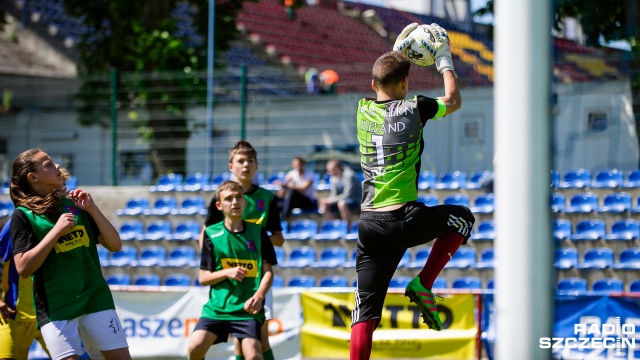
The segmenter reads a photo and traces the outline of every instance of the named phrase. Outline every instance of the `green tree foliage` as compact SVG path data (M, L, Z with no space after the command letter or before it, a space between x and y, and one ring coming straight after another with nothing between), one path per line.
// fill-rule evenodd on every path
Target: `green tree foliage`
M79 18L88 29L78 44L80 58L79 71L83 82L78 96L81 100L79 120L83 124L109 124L109 77L105 75L113 68L123 75L117 79L119 109L126 109L143 137L149 141L153 163L156 173L185 171L185 145L188 135L186 109L195 104L201 104L206 98L206 81L201 72L206 70L207 58L208 0L187 0L193 10L192 27L204 39L199 42L177 36L177 19L171 15L178 0L114 0L104 1L64 0L65 10L72 16ZM215 6L215 20L214 43L216 56L229 48L231 41L240 36L235 27L235 18L245 2L258 0L217 0ZM181 76L169 75L181 72Z

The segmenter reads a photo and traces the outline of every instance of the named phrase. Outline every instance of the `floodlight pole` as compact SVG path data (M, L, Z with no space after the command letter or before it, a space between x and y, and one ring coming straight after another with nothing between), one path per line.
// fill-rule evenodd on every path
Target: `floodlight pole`
M550 193L550 142L551 27L552 1L518 0L514 1L496 1L495 6L495 53L494 70L495 154L496 158L495 173L496 203L495 217L497 234L495 242L496 264L495 270L496 360L530 360L551 359L551 349L540 349L539 342L541 337L552 337L554 291L552 259L554 244L551 234Z
M205 148L205 173L211 176L213 165L213 99L214 77L214 51L215 5L215 0L209 0L208 17L208 43L207 56L207 86L206 109Z

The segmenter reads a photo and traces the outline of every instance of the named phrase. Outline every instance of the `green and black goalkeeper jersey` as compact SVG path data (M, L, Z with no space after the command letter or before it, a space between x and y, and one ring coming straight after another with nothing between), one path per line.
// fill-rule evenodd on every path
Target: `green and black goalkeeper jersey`
M428 119L442 118L446 112L446 106L441 100L422 96L417 96L409 100L396 100L378 101L366 98L359 101L357 115L358 138L361 152L361 164L364 175L362 206L363 211L417 200L417 180L420 169L420 161L424 146L422 130Z

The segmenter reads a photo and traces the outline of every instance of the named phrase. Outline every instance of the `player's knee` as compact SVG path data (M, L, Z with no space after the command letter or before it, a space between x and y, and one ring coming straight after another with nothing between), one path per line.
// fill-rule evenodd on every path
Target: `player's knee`
M475 217L472 212L468 207L461 205L460 204L460 208L462 208L462 210L460 216L466 221L472 224L476 221Z

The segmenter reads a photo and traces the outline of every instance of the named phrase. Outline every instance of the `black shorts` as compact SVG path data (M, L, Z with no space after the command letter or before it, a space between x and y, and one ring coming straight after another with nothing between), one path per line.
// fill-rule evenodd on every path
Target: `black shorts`
M352 315L352 325L367 320L376 319L379 323L384 302L390 281L401 259L408 248L427 243L444 234L454 231L458 232L465 238L464 243L468 240L475 218L467 207L456 205L440 205L429 207L419 202L410 202L401 208L393 211L385 212L377 212L365 211L361 213L358 225L358 235L356 264L357 280L357 288L355 296L355 305Z
M260 341L261 337L261 325L259 321L255 320L215 320L201 317L193 330L205 330L218 336L214 344L227 342L229 336L232 336L238 339L251 338Z

